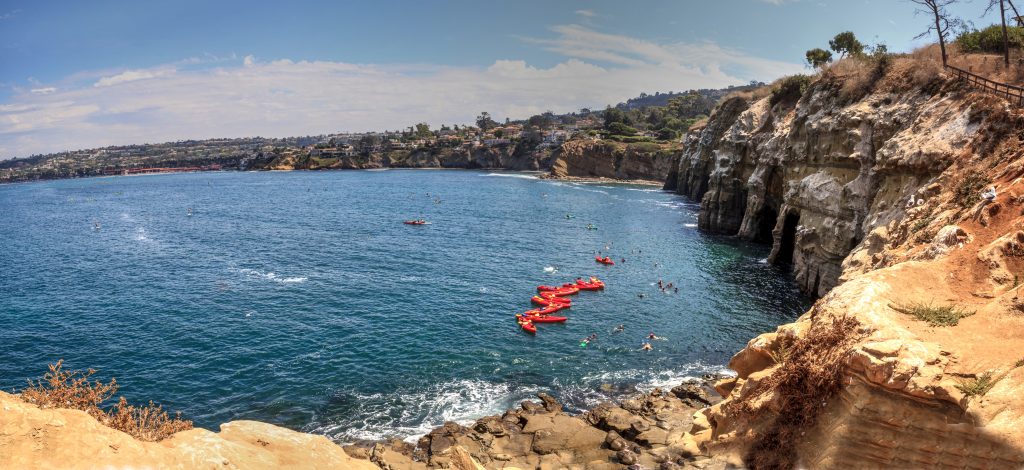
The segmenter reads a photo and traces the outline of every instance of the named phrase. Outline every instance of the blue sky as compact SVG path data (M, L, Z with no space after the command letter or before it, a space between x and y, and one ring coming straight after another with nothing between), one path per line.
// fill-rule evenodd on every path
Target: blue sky
M908 1L892 0L811 1L801 0L639 1L635 2L509 1L344 2L176 1L172 2L1 0L0 11L0 158L96 146L207 137L274 136L400 128L419 122L464 124L484 109L499 117L523 118L546 110L560 112L615 103L644 92L727 86L799 72L804 50L826 44L837 31L852 30L867 43L885 42L891 50L907 50L921 43L911 40L927 23ZM992 21L979 19L982 3L959 5L956 13L981 25Z

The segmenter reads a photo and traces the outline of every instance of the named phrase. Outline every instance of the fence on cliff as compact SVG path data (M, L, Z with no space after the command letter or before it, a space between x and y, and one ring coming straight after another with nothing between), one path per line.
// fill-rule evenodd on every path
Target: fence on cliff
M945 66L959 79L965 81L968 85L980 88L984 91L1004 98L1017 106L1024 106L1024 88L999 82L994 81L968 71L949 65Z

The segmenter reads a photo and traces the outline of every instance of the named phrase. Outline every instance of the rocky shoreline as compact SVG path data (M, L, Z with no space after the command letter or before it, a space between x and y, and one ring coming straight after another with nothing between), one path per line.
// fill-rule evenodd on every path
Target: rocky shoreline
M450 421L423 436L414 444L395 439L387 442L360 442L343 447L353 458L370 461L386 470L403 470L445 468L470 469L488 468L501 469L561 469L565 468L594 469L716 469L733 468L725 459L704 456L699 444L710 437L710 425L702 411L722 400L713 385L729 378L708 375L699 381L683 383L666 392L660 389L627 397L617 403L604 402L579 415L569 414L560 402L546 393L538 393L536 402L528 400L502 414L485 417L466 427Z

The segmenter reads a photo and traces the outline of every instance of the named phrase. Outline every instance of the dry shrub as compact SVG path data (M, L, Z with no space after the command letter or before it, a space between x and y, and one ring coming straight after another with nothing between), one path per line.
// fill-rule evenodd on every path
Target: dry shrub
M115 379L106 384L99 381L90 381L90 377L97 372L91 368L86 371L67 371L62 368L63 360L59 360L56 364L50 364L48 373L44 374L42 379L34 382L29 379L29 385L20 395L26 401L37 405L41 408L62 408L82 410L99 419L105 414L99 406L116 393L118 386Z
M63 359L54 364L48 365L49 370L41 380L35 381L30 380L27 388L21 392L21 398L42 408L61 408L85 411L106 426L119 430L143 441L159 441L179 431L193 429L192 421L182 419L179 412L173 419L159 406L150 401L147 406L137 408L128 404L125 398L121 397L116 405L109 410L104 410L101 405L116 393L119 388L115 378L108 383L89 380L97 372L91 368L86 371L67 371L63 369Z
M933 94L939 91L943 82L941 62L928 58L899 57L893 59L886 73L878 83L877 90L892 93L910 89L919 89Z
M796 446L802 439L802 434L815 425L818 414L828 400L841 389L844 360L857 336L856 329L859 323L853 318L845 316L827 321L817 321L805 336L788 345L785 359L776 371L760 383L747 401L753 401L765 393L774 393L778 398L779 412L769 424L758 432L744 459L748 467L757 469L776 468L795 469L797 462ZM755 411L748 405L739 405L738 410L756 415L767 412L767 406Z
M119 402L107 413L107 421L103 424L129 434L137 439L145 441L159 441L177 432L192 429L192 421L181 419L181 413L177 412L173 419L164 411L160 405L155 405L151 400L145 407L136 407L128 404L124 397L120 397Z
M719 103L724 102L732 98L742 98L748 102L752 103L771 95L775 85L775 83L754 88L736 91L731 92L721 99Z
M840 85L839 95L842 102L847 103L856 102L871 92L878 81L884 76L887 66L891 60L885 56L881 59L866 56L862 57L852 56L834 63L825 70L826 76L837 81Z

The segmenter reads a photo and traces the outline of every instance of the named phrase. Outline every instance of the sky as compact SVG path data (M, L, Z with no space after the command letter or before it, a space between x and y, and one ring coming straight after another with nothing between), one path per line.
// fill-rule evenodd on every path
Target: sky
M720 0L606 1L534 0L372 1L358 2L298 0L283 2L254 0L96 1L0 0L0 159L83 148L220 137L277 137L406 128L421 121L433 126L471 123L482 110L497 118L521 119L546 111L560 113L618 103L640 94L740 85L808 71L802 61L806 49L826 46L835 33L851 29L866 44L885 43L891 51L907 51L927 42L913 39L929 21L906 0ZM998 17L981 18L985 1L956 5L954 13L983 27Z

